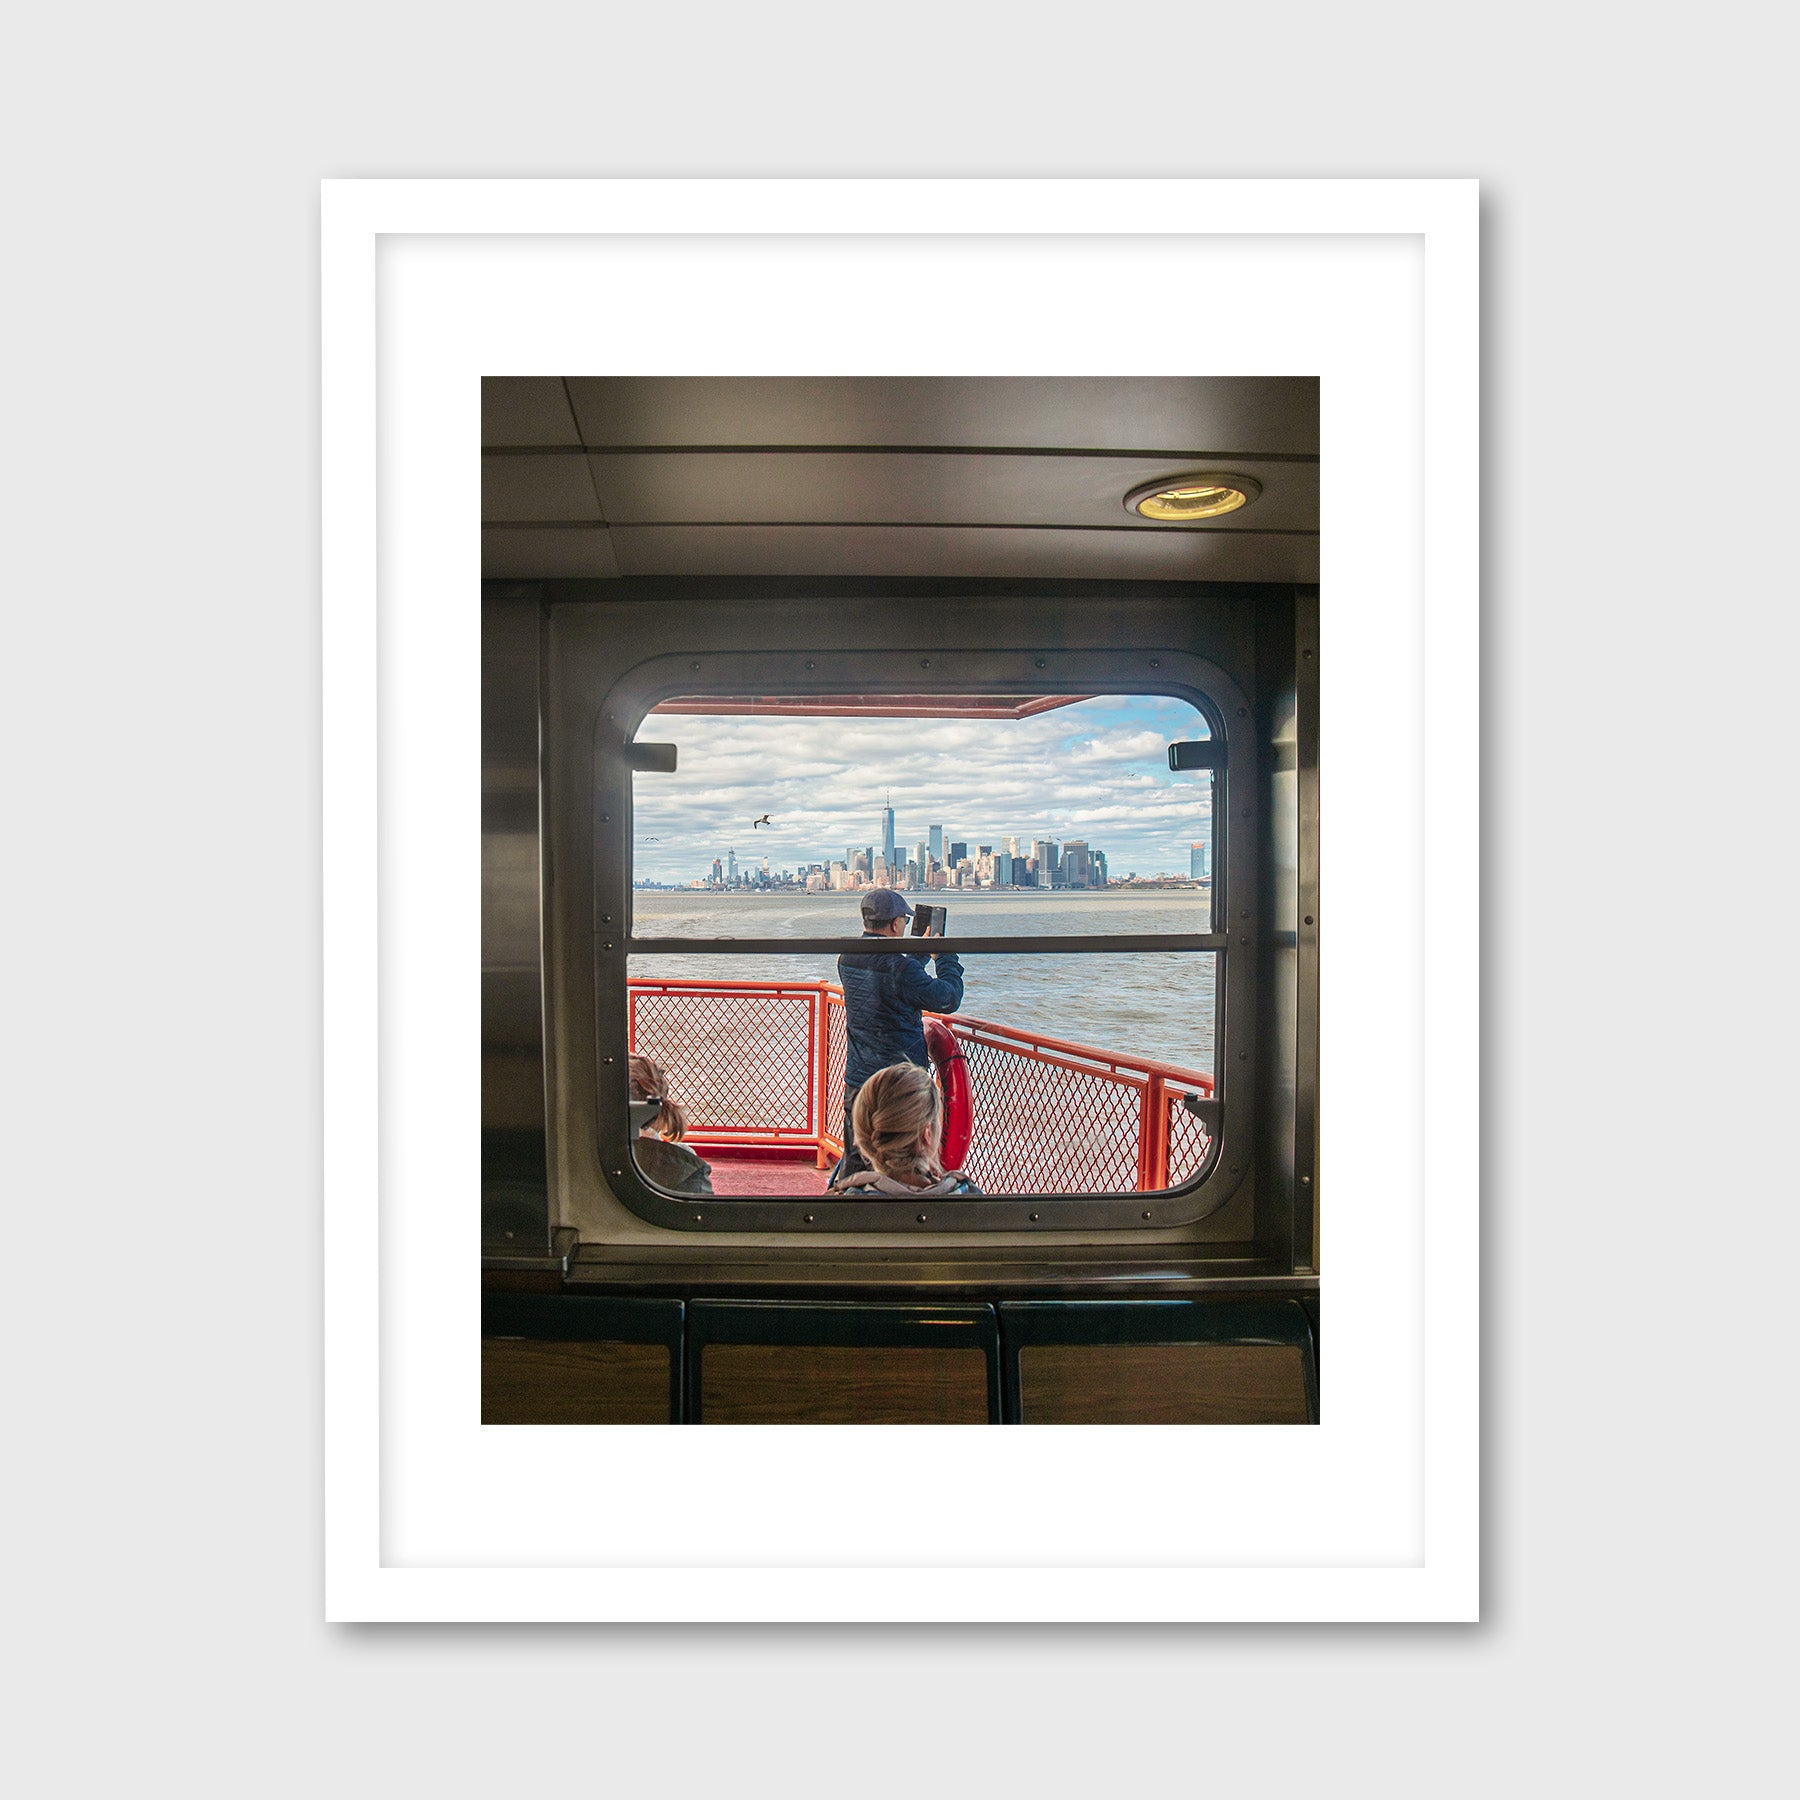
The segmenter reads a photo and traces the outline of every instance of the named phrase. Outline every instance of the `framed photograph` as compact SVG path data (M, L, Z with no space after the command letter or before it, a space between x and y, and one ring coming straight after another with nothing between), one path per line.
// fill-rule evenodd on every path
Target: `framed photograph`
M1477 200L1472 181L443 181L328 181L324 190L327 1604L339 1620L1470 1620L1478 1615Z

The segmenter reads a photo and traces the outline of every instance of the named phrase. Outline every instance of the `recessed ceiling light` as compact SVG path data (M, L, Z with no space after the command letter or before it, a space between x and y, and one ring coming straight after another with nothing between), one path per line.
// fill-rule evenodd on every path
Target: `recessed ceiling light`
M1163 522L1192 522L1217 517L1239 510L1255 499L1261 492L1260 482L1242 474L1194 474L1136 489L1126 496L1125 506L1145 518Z

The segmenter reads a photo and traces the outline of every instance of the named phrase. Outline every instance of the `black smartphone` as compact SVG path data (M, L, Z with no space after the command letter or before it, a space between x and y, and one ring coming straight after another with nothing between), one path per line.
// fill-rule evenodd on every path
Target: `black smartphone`
M942 905L920 904L914 907L911 929L911 935L923 936L935 930L939 936L944 934L947 906Z

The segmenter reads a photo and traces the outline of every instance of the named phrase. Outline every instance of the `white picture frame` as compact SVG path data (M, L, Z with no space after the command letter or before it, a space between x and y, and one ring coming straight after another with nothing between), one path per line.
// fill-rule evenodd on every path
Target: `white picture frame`
M335 1620L1469 1620L1479 1608L1477 206L1473 181L938 180L369 181L323 184L326 1611ZM1302 1433L1239 1427L1064 1428L1056 1431L480 1429L476 1407L478 1173L463 1123L477 1115L478 376L545 373L1054 374L1317 374L1322 381L1322 697L1321 1196L1326 1339L1323 1423Z

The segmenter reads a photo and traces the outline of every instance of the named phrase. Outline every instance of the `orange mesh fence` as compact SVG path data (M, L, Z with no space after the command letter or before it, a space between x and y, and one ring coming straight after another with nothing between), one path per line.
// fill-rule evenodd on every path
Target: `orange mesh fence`
M1176 1187L1198 1171L1211 1147L1212 1140L1205 1123L1182 1105L1184 1091L1172 1087L1168 1090L1169 1124L1168 1184ZM1203 1089L1196 1083L1192 1090L1210 1096L1211 1086L1209 1081Z
M825 1061L821 1108L821 1131L828 1147L839 1154L844 1148L842 1141L845 1075L847 1060L847 1017L842 990L829 986L825 992Z
M668 981L630 983L630 1048L665 1065L672 1095L687 1111L690 1131L812 1138L816 1133L813 1078L819 986Z
M1140 1113L1146 1083L1063 1058L1032 1053L1017 1044L987 1036L975 1021L958 1030L969 1071L975 1122L965 1171L987 1192L1130 1192L1138 1185Z
M963 1045L973 1094L974 1130L965 1170L987 1193L1125 1193L1180 1184L1200 1167L1211 1143L1204 1123L1180 1105L1185 1092L1212 1093L1210 1075L954 1015L947 1020ZM840 1151L847 1032L842 990L833 985L669 980L630 983L631 1048L663 1063L695 1133L744 1142L805 1143L833 1155Z

